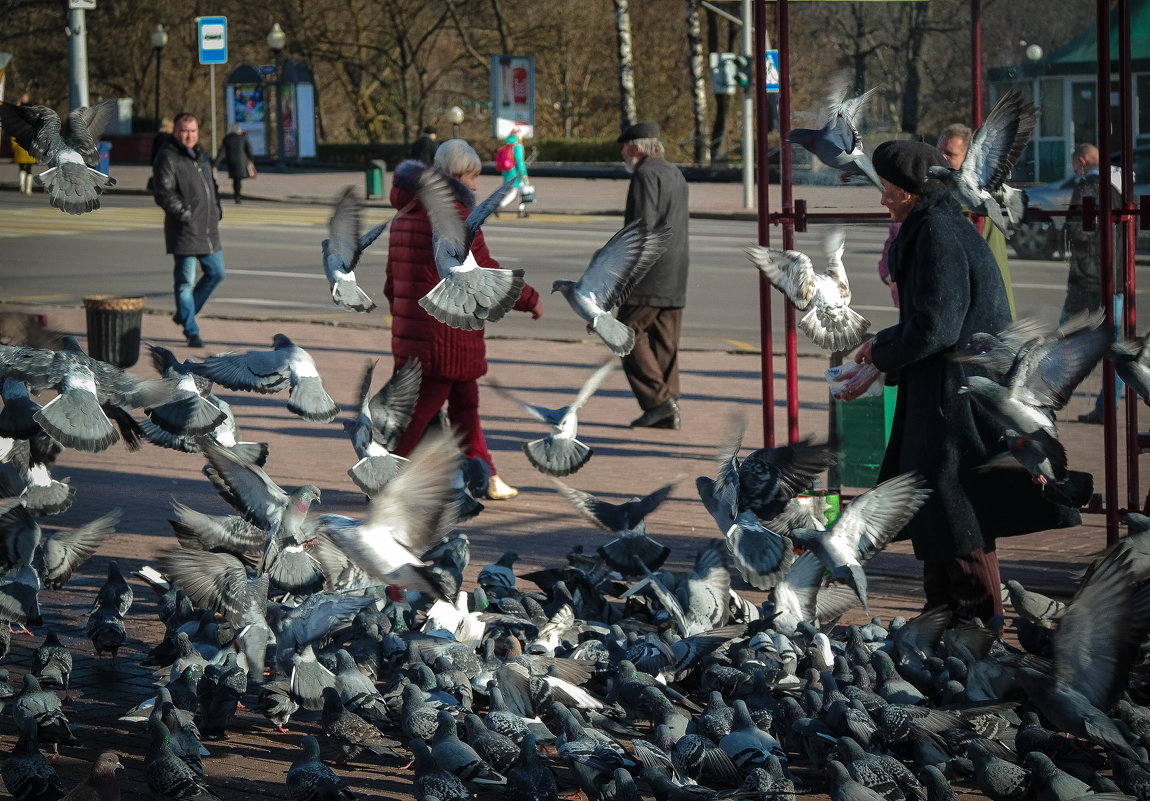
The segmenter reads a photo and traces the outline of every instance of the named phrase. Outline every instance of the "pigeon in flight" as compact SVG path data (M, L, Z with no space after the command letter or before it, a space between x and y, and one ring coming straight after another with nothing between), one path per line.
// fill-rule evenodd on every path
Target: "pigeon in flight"
M853 349L862 343L870 324L867 319L850 308L851 292L842 259L845 246L845 229L834 225L828 231L824 243L828 266L823 273L816 273L811 258L799 251L752 246L745 249L748 257L776 288L784 293L797 310L805 312L798 325L817 346L833 352L841 352Z
M1150 335L1113 343L1108 356L1113 362L1119 376L1148 406L1150 403Z
M931 494L918 475L907 473L888 480L861 494L848 504L831 527L823 531L793 528L788 534L797 545L815 554L835 579L851 586L868 614L867 583L863 567L888 544L910 520Z
M557 480L552 480L557 489L583 518L599 528L618 533L618 537L597 550L611 568L626 576L658 570L670 555L670 549L647 536L645 526L645 518L666 500L673 488L673 484L666 485L645 496L635 496L621 504L612 504L586 492L565 485Z
M869 157L864 151L861 137L856 124L859 116L876 89L871 89L854 98L847 99L849 89L847 72L840 72L833 77L826 102L826 106L820 114L821 127L817 129L795 128L788 133L787 141L791 144L799 144L828 166L840 170L840 176L844 181L853 175L864 175L881 192L883 187Z
M518 404L532 417L551 426L551 432L546 436L524 444L523 449L530 463L543 474L559 477L575 473L588 462L594 450L576 438L578 427L578 412L615 368L615 361L606 362L596 369L580 389L576 397L569 405L556 409L550 409L534 405L518 399L493 379L489 380L490 385L503 395Z
M1058 436L1053 414L1068 402L1075 388L1095 367L1114 340L1109 326L1099 324L1085 327L1075 326L1071 332L1059 328L1050 336L1035 338L1018 349L1010 368L1000 382L986 376L969 376L968 385L959 390L973 395L1004 427L1025 435L1033 435L1041 430L1054 439Z
M770 590L785 576L796 558L791 540L766 526L749 510L740 511L736 485L723 485L705 476L696 478L696 487L702 501L726 539L731 556L737 569L747 583L760 590Z
M357 566L378 581L429 593L437 598L450 602L452 593L448 592L443 581L420 557L444 538L447 533L439 524L444 512L455 498L451 481L458 468L458 452L450 438L434 436L419 445L405 468L371 501L367 519L362 521L339 515L321 515L317 521L318 531L326 535Z
M379 224L360 236L362 205L351 187L347 187L337 201L329 225L329 237L322 242L323 266L331 287L332 300L346 310L364 313L373 310L376 306L375 302L358 286L354 271L364 250L374 242L386 229L390 221Z
M118 107L113 98L91 107L81 107L71 112L64 123L51 108L40 105L22 105L0 102L0 127L35 158L37 163L50 167L34 178L36 184L45 187L52 206L76 216L100 208L99 197L105 189L116 184L114 179L91 166L99 164L98 140Z
M361 384L359 412L355 418L342 423L360 460L347 471L360 490L370 497L378 493L388 481L396 475L407 459L391 453L410 420L416 403L422 374L419 360L413 359L401 366L383 388L373 398L371 389L376 361L367 366Z
M1020 223L1024 212L1023 192L1004 184L1015 164L1024 151L1035 129L1038 118L1038 107L1025 100L1017 89L1012 89L1002 96L972 136L966 155L959 170L943 166L929 166L926 174L945 183L958 201L967 209L987 216L1004 233L1008 233L1008 226L1000 208L999 195L1012 224Z
M273 351L250 351L238 354L226 353L211 356L195 366L196 372L223 386L233 390L272 394L290 385L290 392L287 406L290 411L311 422L328 423L335 419L340 409L326 392L312 356L305 350L297 346L285 334L279 333L273 337Z
M478 264L470 249L475 235L512 186L512 182L507 182L471 211L465 220L460 219L454 193L443 174L432 168L421 173L417 194L429 217L433 231L432 242L440 282L419 301L421 307L441 323L464 330L480 330L488 322L497 322L513 307L522 292L525 283L523 269L484 268Z
M634 331L617 320L615 314L637 282L641 280L662 253L668 232L665 227L649 231L644 221L639 219L620 230L601 248L594 254L586 270L578 281L554 280L552 292L559 291L579 316L587 321L590 329L596 332L617 356L627 356L634 346Z

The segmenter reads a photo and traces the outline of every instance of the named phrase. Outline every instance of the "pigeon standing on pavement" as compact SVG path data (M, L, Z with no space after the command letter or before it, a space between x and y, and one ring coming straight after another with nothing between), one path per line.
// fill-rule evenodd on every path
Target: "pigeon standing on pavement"
M598 389L615 368L614 360L605 363L595 370L580 389L576 397L569 405L556 409L543 408L520 400L493 379L489 379L490 385L506 397L520 405L532 417L551 426L551 432L545 437L524 444L523 449L530 463L538 470L547 475L558 477L569 475L581 469L590 459L594 450L578 439L578 412Z
M354 801L359 798L333 770L321 761L318 739L311 735L305 735L299 742L300 751L290 766L286 778L287 787L293 801Z
M117 101L109 98L94 106L77 108L69 113L66 121L62 121L55 111L43 105L22 105L0 102L0 127L35 158L37 163L49 167L34 178L36 184L45 188L52 206L73 215L79 215L100 208L100 194L116 183L115 179L95 169L100 159L97 142L116 111Z
M854 175L863 175L881 192L883 187L870 159L863 150L862 139L857 128L857 120L876 89L871 89L856 97L848 98L848 76L846 72L839 72L832 79L825 106L820 113L821 128L815 129L795 128L788 133L787 143L800 145L814 155L827 166L840 170L844 180Z
M62 643L55 631L48 631L42 644L33 651L32 660L32 674L39 680L42 687L49 689L61 689L65 692L64 703L72 703L69 688L69 680L73 665L72 655Z
M352 187L347 187L337 201L329 222L329 237L322 242L323 268L330 285L332 298L336 305L348 310L363 313L372 311L376 306L373 300L358 286L354 272L363 253L387 228L388 222L380 223L360 236L362 206Z
M194 367L198 373L227 388L239 391L252 391L263 394L272 394L290 386L290 390L287 406L290 411L311 422L328 423L335 419L339 409L325 390L314 360L308 352L295 344L284 333L274 335L272 351L249 351L245 353L226 353L210 356Z
M1003 216L997 196L1001 195L1011 224L1021 223L1024 212L1023 192L1003 183L1010 175L1016 162L1023 153L1036 127L1039 114L1038 107L1026 100L1017 89L1011 89L1002 96L972 136L964 159L959 169L935 165L927 168L927 176L941 180L964 208L987 216L1004 234L1009 233L1007 220Z
M845 228L833 225L827 232L824 242L828 268L822 272L816 272L810 257L800 251L754 246L745 249L748 257L776 288L783 292L796 309L805 313L798 325L817 346L832 352L848 351L862 343L871 322L850 307L852 295L842 258L845 247Z
M88 777L65 796L63 801L120 801L121 793L116 771L124 768L115 752L108 751L100 754L91 767Z
M559 291L572 308L618 357L629 355L634 346L635 331L617 320L616 313L636 284L640 281L663 252L668 232L665 227L650 231L640 218L620 230L601 248L595 252L587 268L578 281L558 280L553 282L552 292Z
M465 330L480 330L489 322L497 322L511 309L519 298L525 283L523 269L484 268L480 266L471 250L472 242L478 230L514 185L509 181L472 209L465 220L460 218L454 193L445 175L436 169L425 169L420 175L417 193L421 203L427 211L432 228L432 244L440 282L418 302L435 319L449 326Z
M48 801L56 801L64 796L64 791L58 775L48 758L40 752L36 726L34 722L29 728L21 732L11 752L7 754L0 765L0 777L9 793L15 799L32 799Z

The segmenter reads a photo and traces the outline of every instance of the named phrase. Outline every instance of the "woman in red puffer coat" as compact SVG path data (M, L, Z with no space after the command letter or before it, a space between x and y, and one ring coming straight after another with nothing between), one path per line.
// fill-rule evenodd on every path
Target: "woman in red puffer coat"
M397 166L389 201L399 212L390 226L387 277L384 290L392 312L392 349L397 368L410 359L419 359L423 373L419 396L411 421L394 452L407 457L446 401L449 421L459 436L466 457L482 459L490 468L492 475L487 495L492 500L511 498L519 493L499 478L485 442L479 418L478 378L486 373L484 330L469 331L453 328L435 320L418 303L439 281L431 241L432 231L429 216L416 195L421 171L433 168L445 174L456 195L460 216L465 218L475 204L474 189L482 166L478 155L463 139L445 141L436 152L434 167L428 168L418 161L406 161ZM526 284L513 309L531 313L534 320L542 316L542 306L538 292ZM498 268L479 229L470 248L479 266L486 268Z

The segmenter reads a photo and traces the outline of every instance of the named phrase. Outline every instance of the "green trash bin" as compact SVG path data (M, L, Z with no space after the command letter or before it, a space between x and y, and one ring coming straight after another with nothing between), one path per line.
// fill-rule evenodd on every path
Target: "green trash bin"
M131 367L139 360L142 316L145 305L145 297L116 297L105 295L83 297L86 315L89 356L125 368Z
M887 443L889 439L897 396L897 386L886 386L881 396L866 397L847 402L835 400L836 432L841 456L838 464L840 485L859 488L869 488L875 486Z
M386 168L386 162L382 160L370 160L366 169L365 182L365 196L368 198L379 198L383 196L383 179Z

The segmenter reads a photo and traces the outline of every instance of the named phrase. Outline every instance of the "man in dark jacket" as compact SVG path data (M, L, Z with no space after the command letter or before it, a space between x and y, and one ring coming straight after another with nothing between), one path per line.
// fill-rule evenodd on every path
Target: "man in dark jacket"
M625 165L632 173L625 209L625 225L642 218L650 230L665 225L670 229L664 252L626 298L617 318L636 331L634 348L622 361L624 372L644 413L631 422L630 426L678 429L680 425L678 351L683 308L685 304L689 259L688 224L688 186L679 169L665 160L657 123L644 121L630 126L618 137Z
M173 137L158 153L153 168L154 200L165 212L164 230L166 249L174 258L175 312L172 319L183 328L189 347L204 347L196 317L225 275L218 222L223 216L210 158L198 144L198 122L195 116L184 112L175 119ZM202 270L202 277L193 286L197 261Z
M1000 270L989 247L942 183L925 177L927 167L946 163L937 149L923 143L900 141L881 144L873 153L873 163L885 189L881 200L901 228L890 249L889 266L900 296L899 321L861 346L854 360L872 363L899 387L889 440L880 471L879 482L910 471L921 474L932 495L905 528L922 563L926 607L948 605L955 620L986 619L1003 611L995 537L1074 525L1080 521L1077 511L1045 501L1024 470L988 467L987 460L1002 452L1002 427L959 389L968 384L963 364L950 357L977 332L999 332L1012 321Z
M410 154L410 158L422 162L424 165L429 167L433 165L436 152L438 147L437 138L437 129L431 126L427 126L422 129L422 135L413 143Z

